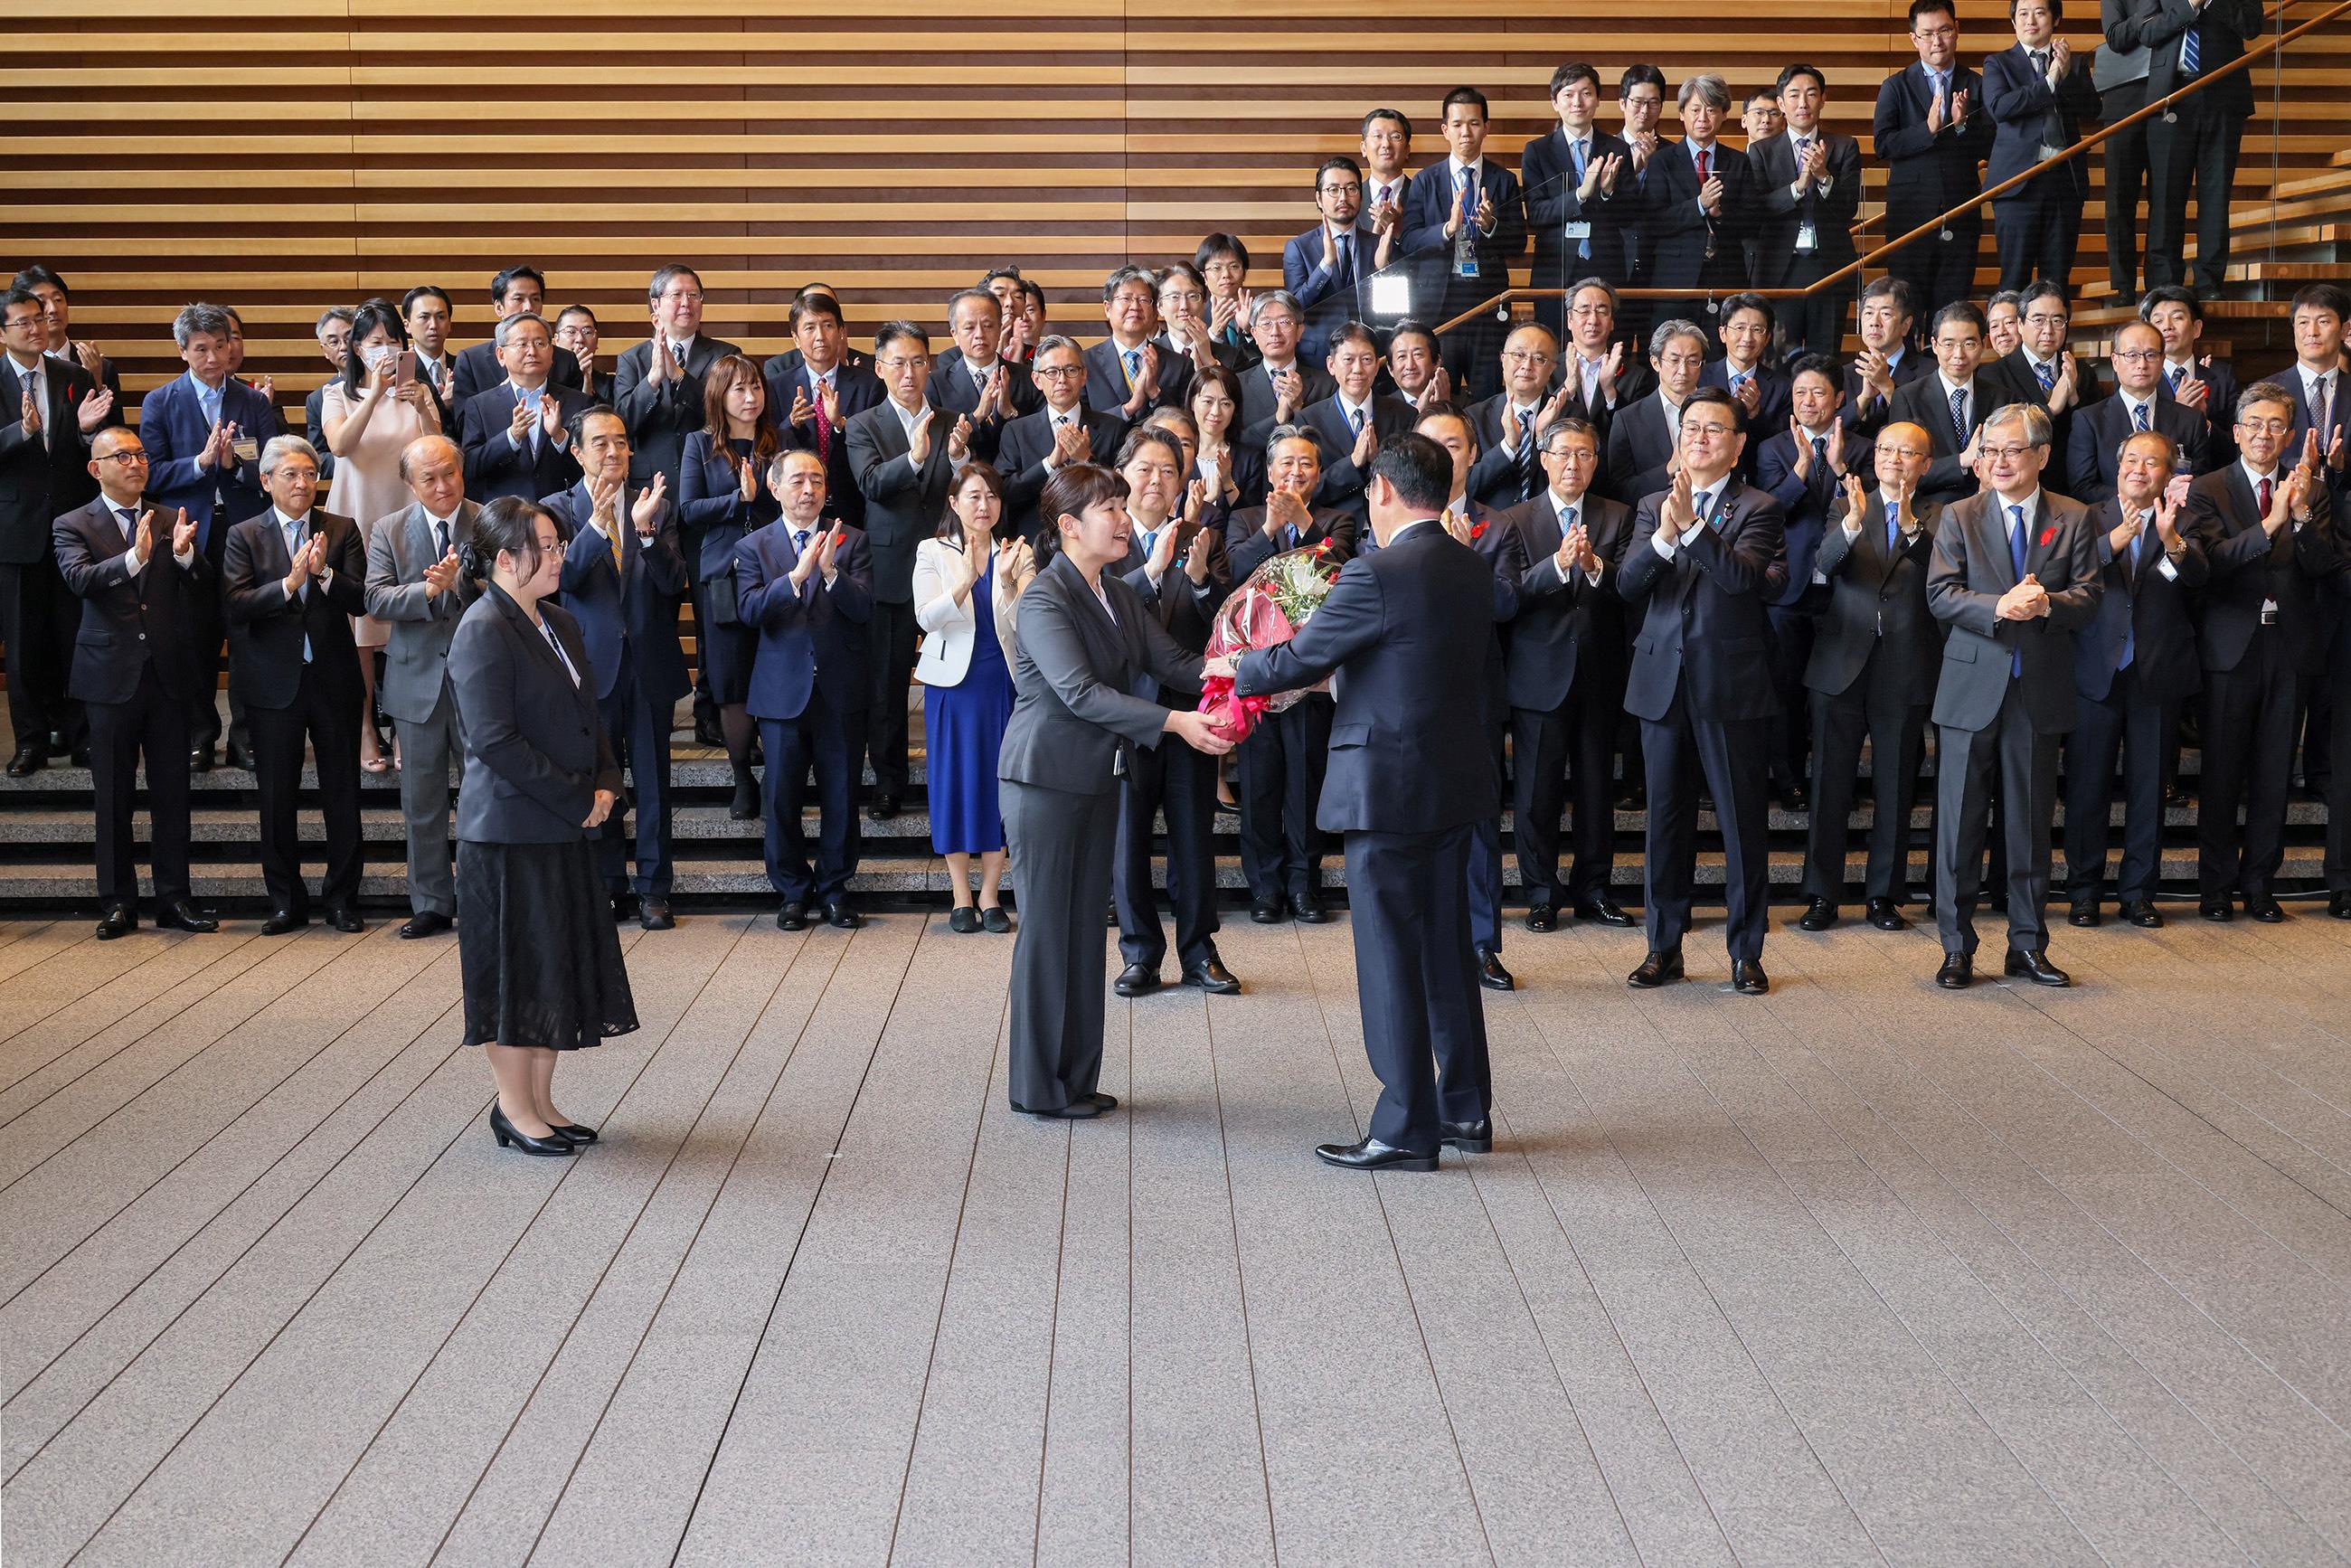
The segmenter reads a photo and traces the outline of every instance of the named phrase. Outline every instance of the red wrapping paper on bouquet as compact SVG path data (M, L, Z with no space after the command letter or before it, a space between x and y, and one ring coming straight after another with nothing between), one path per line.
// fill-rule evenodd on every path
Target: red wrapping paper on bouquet
M1328 540L1310 548L1277 554L1259 565L1221 606L1204 652L1207 657L1233 656L1285 643L1297 634L1328 594L1339 568L1330 560ZM1266 695L1236 695L1232 677L1217 675L1206 678L1199 707L1217 729L1238 742L1249 736L1265 714L1284 710L1308 694L1304 689Z

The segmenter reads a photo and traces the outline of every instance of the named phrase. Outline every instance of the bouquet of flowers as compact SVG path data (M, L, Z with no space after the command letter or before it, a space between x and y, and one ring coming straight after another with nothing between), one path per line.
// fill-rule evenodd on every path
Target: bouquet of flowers
M1204 652L1211 659L1280 645L1292 639L1327 597L1340 569L1330 559L1330 542L1326 539L1311 547L1280 553L1261 563L1223 603ZM1246 737L1263 715L1292 706L1306 692L1295 691L1270 695L1237 696L1230 676L1214 675L1206 678L1199 710L1235 742Z

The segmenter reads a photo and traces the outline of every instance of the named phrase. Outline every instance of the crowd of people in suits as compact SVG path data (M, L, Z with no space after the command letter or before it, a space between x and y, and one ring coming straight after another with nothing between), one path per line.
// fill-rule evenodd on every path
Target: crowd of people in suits
M269 930L357 928L362 776L399 772L414 937L456 919L449 772L474 751L450 651L487 577L462 559L486 507L527 502L551 520L560 559L544 595L575 633L618 803L591 830L611 917L674 925L670 756L677 704L732 768L734 817L761 821L779 924L853 925L861 818L892 821L911 795L910 691L921 685L933 845L953 867L956 931L1002 931L1008 758L1029 603L1071 474L1111 475L1130 528L1113 577L1195 665L1225 595L1277 551L1372 552L1364 500L1376 453L1412 431L1454 462L1443 526L1493 569L1483 668L1460 671L1497 800L1468 830L1466 892L1478 977L1504 988L1501 802L1511 805L1527 928L1635 922L1613 897L1615 808L1646 803L1645 986L1680 977L1703 808L1720 826L1733 984L1761 991L1770 804L1809 813L1804 928L1834 924L1867 742L1867 919L1899 929L1926 737L1937 740L1933 890L1949 985L1969 981L1987 847L2014 972L2061 984L2043 922L2062 755L2070 917L2102 919L2116 778L2125 795L2119 913L2154 925L2158 850L2185 720L2200 744L2200 912L2271 920L2294 772L2328 800L2331 912L2351 916L2351 729L2329 700L2351 670L2351 575L2331 510L2345 486L2345 295L2321 283L2294 298L2294 366L2243 388L2199 340L2226 264L2225 193L2246 113L2223 82L2131 151L2150 194L2140 319L2116 331L2104 373L2065 347L2086 161L2070 160L1991 201L2001 287L1975 304L1976 218L1945 210L2068 147L2104 108L2053 0L2010 0L2017 43L1972 70L1958 64L1949 0L1913 0L1917 60L1880 89L1874 123L1890 235L1928 226L1881 277L1782 305L1750 289L1807 287L1848 267L1863 179L1859 147L1822 125L1825 77L1798 63L1750 104L1745 149L1717 140L1733 99L1719 76L1679 84L1680 140L1659 140L1667 82L1650 66L1623 73L1620 131L1599 127L1600 78L1573 63L1551 78L1561 126L1526 145L1515 172L1486 154L1487 99L1464 87L1440 105L1447 158L1409 173L1410 121L1384 108L1314 174L1315 225L1284 246L1281 287L1250 290L1244 242L1212 233L1189 257L1108 275L1100 330L1008 265L945 300L944 333L893 319L856 348L839 294L811 283L791 298L791 348L761 362L705 329L702 278L684 264L651 275L645 331L607 368L599 319L518 265L490 280L493 336L459 350L450 295L433 284L324 313L317 335L332 371L296 434L242 364L235 311L192 303L172 328L186 372L146 394L130 425L112 363L72 333L65 280L34 266L6 293L0 394L22 417L0 434L0 612L19 777L68 754L94 769L102 937L138 924L131 791L145 763L158 925L210 930L187 882L189 775L227 758L256 779ZM1123 749L1102 854L1131 997L1158 988L1168 947L1153 867L1161 860L1180 978L1216 992L1238 988L1217 950L1216 812L1235 809L1251 918L1324 920L1321 800L1336 756L1362 744L1318 694L1271 716L1224 760L1178 737ZM2114 0L2104 30L2141 101L2236 57L2260 22L2252 0ZM1432 329L1508 286L1513 264L1552 290L1528 320ZM313 895L295 815L308 757L324 822L326 876ZM1199 701L1196 669L1171 664L1129 696L1175 714ZM2136 238L2109 254L2126 298L2141 293ZM2203 215L2189 284L2183 218L2192 192ZM1401 319L1374 298L1395 277L1410 301ZM1687 296L1654 311L1626 286Z

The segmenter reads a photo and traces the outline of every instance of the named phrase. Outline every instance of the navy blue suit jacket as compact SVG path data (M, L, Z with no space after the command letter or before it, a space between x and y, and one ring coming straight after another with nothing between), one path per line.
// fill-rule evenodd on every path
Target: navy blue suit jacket
M884 401L886 392L876 376L844 359L834 371L840 417L831 431L827 463L827 496L823 516L862 527L866 504L847 453L845 428L851 419ZM788 370L766 375L769 411L789 449L818 451L819 444L814 419L795 424L788 423L798 398L806 398L812 409L816 401L806 363L796 357Z
M280 432L276 414L266 399L232 376L222 388L221 421L237 425L240 438L257 442L255 459L230 458L217 472L197 470L193 460L209 438L210 429L192 376L183 375L147 394L141 406L140 436L151 460L147 501L163 516L172 516L182 507L197 525L199 551L213 554L212 524L215 491L221 496L225 519L240 519L267 509L269 503L259 486L258 448Z
M622 564L616 572L610 540L590 523L592 507L585 481L542 501L569 530L561 578L562 602L578 622L593 671L594 691L600 701L613 695L624 655L632 658L638 698L656 707L674 702L691 688L677 632L676 600L686 591L686 574L679 548L676 507L664 499L650 544L641 540L629 517L643 486L631 482L621 497Z
M790 720L802 715L811 692L820 692L835 713L862 712L869 706L872 684L867 629L872 604L870 553L863 534L846 528L837 552L835 579L830 585L815 571L798 592L788 579L798 559L789 526L780 518L746 536L735 549L734 559L739 615L759 636L747 704L750 713L760 719Z
M1718 141L1710 152L1710 168L1723 186L1719 206L1710 221L1698 206L1699 184L1692 154L1686 141L1662 142L1647 164L1641 226L1654 287L1688 291L1742 289L1750 286L1742 241L1752 225L1756 204L1746 154Z
M1454 276L1454 243L1443 234L1453 204L1454 179L1450 156L1422 170L1410 180L1400 205L1401 232L1395 254L1424 259L1425 268L1441 280L1443 300L1475 303L1510 287L1509 267L1525 249L1526 227L1522 192L1518 177L1489 153L1480 158L1478 194L1490 199L1496 220L1490 235L1478 232L1474 223L1477 198L1465 201L1464 228L1472 235L1479 276L1470 279Z
M1580 198L1572 153L1564 130L1557 127L1525 144L1520 163L1528 230L1532 242L1531 287L1565 287L1588 275L1622 286L1629 273L1625 226L1638 214L1629 149L1621 138L1593 127L1586 165L1613 154L1624 159L1614 196L1596 190L1590 203ZM1572 221L1592 224L1588 259L1580 255L1587 241L1566 239L1563 227Z
M459 427L467 498L485 504L500 497L533 499L562 491L580 480L581 469L567 440L560 447L540 430L535 451L528 437L518 447L508 436L517 395L510 382L501 381L482 390L461 404ZM573 416L590 405L584 392L549 382L542 395L554 397L567 429Z
M1813 463L1806 477L1799 478L1794 472L1797 455L1794 435L1784 428L1761 443L1757 462L1758 486L1780 504L1782 510L1787 580L1780 591L1768 597L1767 602L1779 607L1796 604L1809 589L1831 505L1842 493L1842 486L1824 460Z
M1764 606L1784 588L1787 571L1782 508L1769 495L1732 480L1729 496L1714 496L1708 516L1721 519L1666 559L1653 545L1665 492L1641 500L1618 577L1620 592L1640 617L1625 706L1635 716L1654 721L1667 718L1678 691L1691 719L1719 722L1768 717L1782 711L1769 672L1770 630Z
M2101 109L2087 51L2075 54L2054 92L2033 66L2021 43L1987 57L1982 71L1985 102L1996 127L1985 173L1987 189L2037 164L2047 117L2053 111L2059 118L2063 139L2051 141L2060 151L2079 139L2082 122L2097 119ZM1999 199L1995 204L2027 199L2040 184L2081 199L2087 194L2090 182L2086 158L2076 157Z

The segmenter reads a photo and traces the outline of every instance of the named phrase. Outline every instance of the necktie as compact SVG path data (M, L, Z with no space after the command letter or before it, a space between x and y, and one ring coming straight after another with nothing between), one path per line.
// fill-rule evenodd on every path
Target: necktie
M1813 455L1814 476L1823 480L1834 478L1828 473L1826 452L1827 441L1825 437L1816 435L1810 438Z
M2319 376L2312 379L2309 384L2308 405L2311 428L2321 433L2324 445L2328 426L2329 390L2330 377Z
M1958 388L1951 392L1949 400L1953 430L1957 445L1964 449L1970 432L1967 402L1968 395L1966 388Z
M792 535L795 555L795 565L806 553L812 530L805 528L793 530Z
M2200 67L2200 46L2199 35L2199 26L2191 25L2184 35L2180 63L2183 74L2192 75L2198 72Z
M622 542L618 526L610 539L611 562L617 577L624 572ZM620 505L615 513L615 522L617 526L622 513L627 508L628 503L624 487Z
M2265 517L2271 507L2273 494L2273 485L2271 479L2263 478L2257 483L2257 512L2259 517Z
M1364 425L1364 414L1363 409L1357 408L1348 412L1353 434L1360 436Z
M1693 511L1697 528L1704 528L1709 525L1710 493L1701 492L1693 497Z
M1380 186L1376 199L1379 204L1385 204L1391 201L1394 188L1392 184L1384 183Z
M1588 163L1588 142L1581 138L1570 142L1575 186L1580 190L1586 174ZM1578 241L1577 255L1587 259L1591 255L1590 240L1586 237Z
M1142 358L1140 350L1123 350L1123 359L1126 379L1130 391L1134 386L1140 372Z
M2179 365L2168 365L2166 372L2168 385L2176 392L2186 374L2186 367Z
M1519 486L1519 498L1523 501L1531 498L1536 492L1537 458L1533 431L1535 414L1533 410L1523 410L1517 413L1519 426L1516 458Z
M2026 530L2023 507L2020 505L2011 505L2011 519L2009 540L2014 579L2021 583L2025 573L2026 555ZM2011 654L2011 677L2021 674L2021 646Z
M1351 236L1342 235L1336 238L1336 271L1338 278L1352 283L1354 279Z
M1887 554L1891 558L1899 549L1899 529L1898 503L1888 501L1884 504Z
M1579 508L1571 506L1559 509L1559 526L1562 542L1576 527Z
M2134 533L2127 547L2128 559L2128 581L2135 587L2137 581L2141 557L2142 533ZM2117 664L2117 669L2129 668L2135 658L2135 618L2126 620L2126 639Z
M303 520L294 518L285 525L289 559L299 553L305 543ZM303 663L308 665L312 660L312 650L309 639L306 632L303 643ZM310 584L307 579L298 591L298 599L307 604Z
M2036 73L2045 77L2049 68L2051 57L2050 52L2045 50L2032 50L2031 56Z
M2150 430L2148 404L2141 402L2133 408L2134 425L2137 431L2144 433Z
M829 449L832 427L825 409L823 393L828 382L820 377L812 385L814 410L814 422L819 456L829 463Z
M435 561L445 559L449 549L447 528L448 525L441 519L434 517L432 521L432 535L434 542Z
M2035 364L2034 371L2041 388L2044 394L2053 389L2056 376L2055 362L2043 361Z
M1696 170L1698 180L1701 186L1710 178L1710 149L1702 147L1696 151Z
M1158 529L1155 528L1147 528L1143 533L1140 543L1141 550L1146 561L1150 559L1155 544Z
M136 520L133 513L126 508L112 508L116 513L121 528L126 548L130 548L135 540Z
M1301 545L1301 534L1299 528L1293 524L1285 526L1284 531L1287 549L1295 549Z
M517 400L528 409L531 418L529 427L529 446L535 457L538 454L542 438L542 428L539 421L544 393L543 389L534 390L517 388Z

